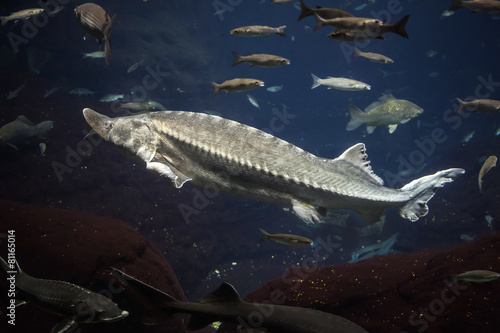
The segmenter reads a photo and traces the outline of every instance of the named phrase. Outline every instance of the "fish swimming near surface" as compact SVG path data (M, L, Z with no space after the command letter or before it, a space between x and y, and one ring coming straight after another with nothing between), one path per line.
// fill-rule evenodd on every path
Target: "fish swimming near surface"
M16 306L29 302L47 311L65 317L62 321L54 326L51 332L56 333L63 333L76 323L95 323L114 322L128 317L128 312L120 309L117 305L108 298L101 294L65 281L42 279L33 277L22 271L17 262L10 264L0 257L0 265L5 273L10 277L15 278L16 294Z
M36 125L27 119L25 116L21 115L16 120L5 125L0 128L0 144L6 144L18 150L17 145L21 144L30 138L35 137L43 139L48 139L48 131L52 129L53 125L53 122L49 120L47 121L43 121Z
M244 62L248 62L251 66L266 67L276 67L290 64L290 60L279 56L266 54L252 54L245 56L240 55L233 51L232 53L234 57L234 62L233 60L232 66L234 66Z
M314 242L311 239L301 236L289 234L270 234L265 231L266 230L260 229L259 230L261 234L261 241L273 240L274 241L281 244L295 246L310 245Z
M19 20L24 20L36 15L41 14L45 10L41 8L29 8L31 9L26 9L15 12L7 16L0 16L1 21L1 25L3 26L13 19L16 23Z
M313 83L310 89L313 89L321 85L324 85L328 87L328 89L334 89L348 91L359 91L370 90L371 86L363 82L351 79L340 77L327 77L326 79L322 79L311 73L313 79Z
M195 185L214 187L221 191L271 203L292 206L295 213L306 222L315 223L321 221L329 209L350 209L359 213L366 221L375 222L386 207L398 207L401 217L414 221L428 213L427 201L433 197L437 188L443 186L465 171L457 168L440 171L415 180L399 189L384 187L382 179L374 174L368 162L364 144L356 144L334 159L318 157L272 135L252 127L220 117L201 113L181 111L168 111L150 112L132 116L110 118L85 107L83 114L88 124L105 140L124 150L130 156L134 156L145 163L146 168L168 178L176 188L182 187L185 182L190 181Z
M459 103L459 106L457 110L457 114L461 112L465 109L469 109L473 112L488 113L493 113L500 112L500 101L487 99L478 99L470 101L464 101L458 98L456 98Z
M395 62L390 58L384 55L376 53L368 52L364 52L360 51L357 47L353 47L355 52L353 56L356 57L362 57L368 60L373 62L387 64L391 64Z
M494 281L500 279L500 273L494 272L495 271L483 270L472 270L457 275L453 275L453 280L458 281L470 282L475 283L482 283Z
M308 6L301 0L300 3L301 8L301 12L298 18L298 22L305 17L317 15L324 19L331 19L341 17L353 17L353 15L347 12L340 9L332 8L328 8L318 7L314 9Z
M144 303L143 319L153 319L159 316L165 318L174 313L180 312L190 314L187 330L192 331L201 329L216 321L220 321L244 325L251 333L255 329L264 328L271 332L304 333L329 333L333 332L352 333L368 333L364 328L342 317L314 309L274 304L270 302L266 303L247 302L242 300L232 285L225 282L217 289L197 302L183 302L113 267L114 273L123 280L126 287L138 296L137 298ZM258 325L246 321L247 318L252 318L255 313L263 313Z
M466 8L470 9L474 13L479 12L483 12L491 14L500 14L500 2L493 0L473 0L469 1L457 0L452 0L452 5L448 10L451 11L461 8Z
M110 39L112 24L116 16L116 14L111 18L101 6L93 3L85 3L75 8L75 14L85 33L98 40L100 45L104 39L105 44L104 48L106 65L109 65L111 53L110 44Z
M478 182L480 191L482 194L482 179L485 174L492 168L496 166L497 158L496 156L489 156L484 163L481 168L478 177Z
M280 26L275 28L273 27L255 25L253 26L247 26L236 28L230 31L230 34L233 35L247 37L255 37L264 36L266 37L272 34L277 34L283 37L286 37L284 30L286 27L286 25Z
M346 127L346 131L351 131L357 128L362 124L366 124L366 129L368 134L371 134L377 126L388 126L389 130L389 133L393 133L399 124L403 124L420 115L423 111L423 109L413 103L406 100L396 99L391 94L384 94L379 99L379 100L369 105L364 112L355 106L350 104L349 108L351 119Z
M215 83L217 82L212 82L214 89L212 97L214 97L218 94L220 90L225 90L227 94L234 92L240 92L249 90L264 86L264 82L260 80L248 78L234 78L236 79L227 80L220 84Z

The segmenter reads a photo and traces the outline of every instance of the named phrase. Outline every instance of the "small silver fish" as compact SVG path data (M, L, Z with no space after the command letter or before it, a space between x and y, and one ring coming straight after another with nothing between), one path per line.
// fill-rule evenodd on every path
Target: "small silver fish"
M467 143L474 137L475 133L475 131L471 131L473 132L468 133L462 140L461 142L463 143Z
M391 64L395 62L390 58L386 56L381 54L368 52L364 52L360 51L356 46L354 49L355 50L354 57L362 57L373 62L387 64Z
M254 97L249 94L247 94L247 97L249 101L252 105L258 109L260 109L260 107L257 100L254 98L256 97Z
M127 69L127 73L130 73L134 71L140 66L144 63L144 59L140 60L142 61L136 63L132 65Z
M39 14L45 11L41 8L32 8L30 9L26 9L18 11L13 13L8 16L0 16L2 26L4 25L8 22L12 20L16 22L19 20L23 20Z
M290 60L279 56L267 54L252 54L245 56L243 56L233 51L232 53L234 58L232 65L233 66L237 65L243 62L247 62L252 66L265 67L269 68L270 67L276 67L290 64Z
M236 28L230 31L230 34L238 36L249 37L268 36L272 34L277 34L283 37L286 37L284 30L286 27L286 25L281 26L276 28L265 26L253 25L255 26L247 26Z
M280 91L283 87L283 85L279 85L281 86L272 86L267 88L266 90L273 93Z
M313 243L314 242L310 239L305 237L289 234L270 234L265 231L266 230L260 229L259 228L261 235L261 241L273 240L274 241L281 244L295 246L309 245Z
M478 182L480 191L482 194L482 179L485 174L492 168L496 166L497 158L496 156L489 156L484 163L480 170L478 177Z
M105 56L105 52L101 51L95 51L97 52L83 53L82 59L87 58L97 59L104 58Z
M487 270L471 270L454 276L454 279L461 281L476 283L481 283L493 281L500 279L500 274L496 272Z
M70 89L69 93L72 94L80 96L93 96L94 94L95 93L86 88L76 88L71 90Z
M108 94L101 97L100 102L111 102L125 98L123 94Z
M313 84L311 90L321 85L324 85L328 87L328 89L335 89L347 91L362 91L371 89L370 85L356 80L340 77L327 77L326 79L322 79L311 73L313 80Z

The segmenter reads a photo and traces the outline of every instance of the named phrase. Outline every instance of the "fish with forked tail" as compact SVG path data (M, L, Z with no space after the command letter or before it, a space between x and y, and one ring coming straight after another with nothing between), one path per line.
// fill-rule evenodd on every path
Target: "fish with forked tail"
M261 234L261 241L273 240L274 241L281 244L293 246L311 245L313 242L311 239L301 236L289 234L270 234L265 231L266 230L260 229L259 230Z
M233 35L247 37L255 37L264 36L266 37L272 34L277 34L283 37L287 37L284 30L286 27L285 25L274 28L275 27L262 26L256 25L251 26L247 26L236 28L230 31L230 34Z
M103 8L96 4L92 3L86 3L75 7L75 14L85 33L93 37L98 40L100 45L104 39L105 45L105 57L106 65L109 65L110 55L111 57L110 39L112 24L116 16L116 14L111 18Z
M143 161L147 169L167 177L175 187L180 188L187 180L198 186L215 186L218 190L266 202L292 206L295 213L305 221L311 223L321 222L328 209L350 209L356 211L367 221L376 221L386 207L397 207L402 217L414 221L428 213L427 202L434 196L436 189L463 173L463 169L453 168L417 179L399 189L385 187L381 178L374 174L368 162L364 144L356 144L334 159L318 157L261 130L217 116L201 113L181 111L166 111L152 112L131 116L111 118L87 108L82 111L86 121L102 138Z
M14 148L14 149L18 149L16 145L22 144L25 141L32 137L37 137L43 139L48 139L48 131L52 129L53 125L53 122L49 120L47 121L43 121L36 125L27 119L25 116L21 115L16 120L5 125L0 128L0 144L6 144Z
M500 101L488 99L479 99L468 101L464 101L458 98L456 98L459 103L459 106L457 110L457 114L463 111L463 109L468 109L475 113L477 112L482 113L493 113L500 112Z
M225 90L227 94L234 92L240 92L249 90L254 89L258 87L264 86L264 82L260 80L247 78L234 78L236 79L227 80L219 84L215 82L211 82L214 89L212 96L213 98L218 94L220 90Z
M314 309L268 303L247 302L242 300L233 286L228 283L222 283L219 288L210 294L200 299L197 303L180 301L165 293L113 267L114 274L124 280L125 287L131 290L144 305L144 311L143 318L165 317L178 312L190 314L187 331L199 330L216 321L221 321L240 324L251 333L261 329L272 332L303 333L329 333L333 332L354 333L368 333L364 328L342 317ZM251 319L256 314L264 314L258 322L254 321L246 322L245 318Z

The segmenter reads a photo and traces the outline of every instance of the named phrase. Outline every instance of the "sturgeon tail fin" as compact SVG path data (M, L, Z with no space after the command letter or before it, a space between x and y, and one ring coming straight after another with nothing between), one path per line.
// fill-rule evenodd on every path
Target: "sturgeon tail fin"
M404 206L400 208L400 215L405 218L413 222L424 216L428 213L428 208L427 203L434 195L438 187L442 187L446 183L452 182L456 177L464 173L466 170L459 168L452 168L450 169L440 171L432 175L425 176L418 179L414 180L401 188L402 191L407 191L412 192L411 198Z

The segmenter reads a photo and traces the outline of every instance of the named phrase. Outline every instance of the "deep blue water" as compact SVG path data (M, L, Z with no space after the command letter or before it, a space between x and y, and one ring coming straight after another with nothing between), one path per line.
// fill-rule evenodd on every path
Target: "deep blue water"
M269 129L271 133L319 156L334 158L357 142L365 142L373 170L391 187L398 187L417 177L451 167L465 167L451 164L446 159L460 148L472 143L493 140L500 121L497 115L455 115L456 97L500 99L498 20L494 16L462 9L447 17L440 16L451 1L395 1L391 15L385 1L377 1L358 11L354 9L367 1L305 1L310 6L339 7L357 16L376 17L380 15L391 23L410 13L407 29L410 39L387 33L385 40L374 40L357 45L362 51L382 53L392 58L395 64L378 64L344 54L355 45L328 39L329 27L313 32L314 19L309 17L297 22L299 12L294 3L270 6L267 1L248 0L192 1L98 1L110 15L117 14L111 38L112 59L108 67L102 59L82 59L82 53L98 51L100 46L91 38L82 39L83 32L74 17L73 8L82 1L71 1L64 10L54 16L14 52L7 36L11 32L23 37L23 22L9 23L1 28L2 97L21 85L27 78L38 77L44 84L20 94L24 104L16 104L16 114L9 114L9 104L5 103L1 116L2 125L15 119L20 111L35 122L42 111L59 126L76 127L72 136L50 137L55 141L65 140L72 147L81 139L81 130L89 129L81 114L83 107L90 106L109 116L122 115L113 111L109 104L97 102L101 96L112 93L123 94L130 100L140 97L158 102L170 110L209 111L260 129ZM150 207L150 215L160 216L146 226L143 220L139 230L165 252L189 298L196 298L224 280L231 280L243 294L280 275L288 267L299 264L314 249L288 248L271 243L258 244L258 227L274 233L298 233L314 239L327 235L338 236L341 243L338 253L321 264L338 264L350 261L353 250L389 238L394 232L429 234L427 227L402 220L395 211L387 210L386 227L381 234L361 237L346 229L332 226L308 227L281 207L219 194L200 216L194 216L189 227L183 224L178 210L174 209L162 220L156 204L176 206L178 198L190 201L193 187L177 190L164 185L165 199L142 198L142 206ZM373 134L367 134L363 126L351 132L344 130L348 120L348 105L353 104L363 109L383 94L392 93L396 98L409 100L424 109L424 113L389 134L386 128L377 128ZM211 81L219 82L236 77L246 77L264 80L266 86L247 92L260 103L260 110L251 105L245 92L212 96ZM372 90L356 92L329 90L322 86L312 90L311 72L321 77L334 76L353 78L371 84ZM290 59L291 65L275 68L252 67L245 63L232 67L232 50L244 55L252 53L276 54ZM277 35L255 38L231 36L228 31L237 27L256 24L274 26L286 25L286 39ZM81 87L95 91L94 96L54 95L51 101L54 110L40 110L29 99L40 100L45 91L56 86L69 90ZM184 253L192 253L196 243L203 244L203 234L213 232L210 255L199 260L199 267L186 267ZM36 6L34 1L4 1L0 6L0 15L21 9ZM148 69L162 72L161 82L141 95ZM120 215L112 205L101 201L107 216L124 219L133 226L139 223ZM439 243L443 230L436 243L424 246L446 247L461 242L460 238ZM110 158L128 168L132 165L122 155L113 152ZM442 129L441 142L428 143L435 129ZM129 75L126 68L143 59L145 63ZM461 230L476 235L489 231L481 220L482 230ZM394 178L403 168L401 161L412 170L401 177ZM276 114L289 114L285 122L277 122ZM473 130L475 135L469 143L461 140ZM281 85L282 90L272 93L265 88ZM100 210L82 204L83 210L96 213ZM8 193L4 199L18 199L17 193ZM157 185L152 176L144 187ZM361 223L357 217L351 216L349 223ZM187 281L186 277L193 278L196 271L199 281ZM422 247L416 242L408 249L415 250ZM24 201L31 203L43 202L31 198ZM58 157L63 160L65 152L60 151ZM42 187L38 196L45 197ZM477 156L493 154L485 151ZM478 169L480 162L471 162ZM1 163L12 163L2 158ZM146 171L135 169L138 174Z

